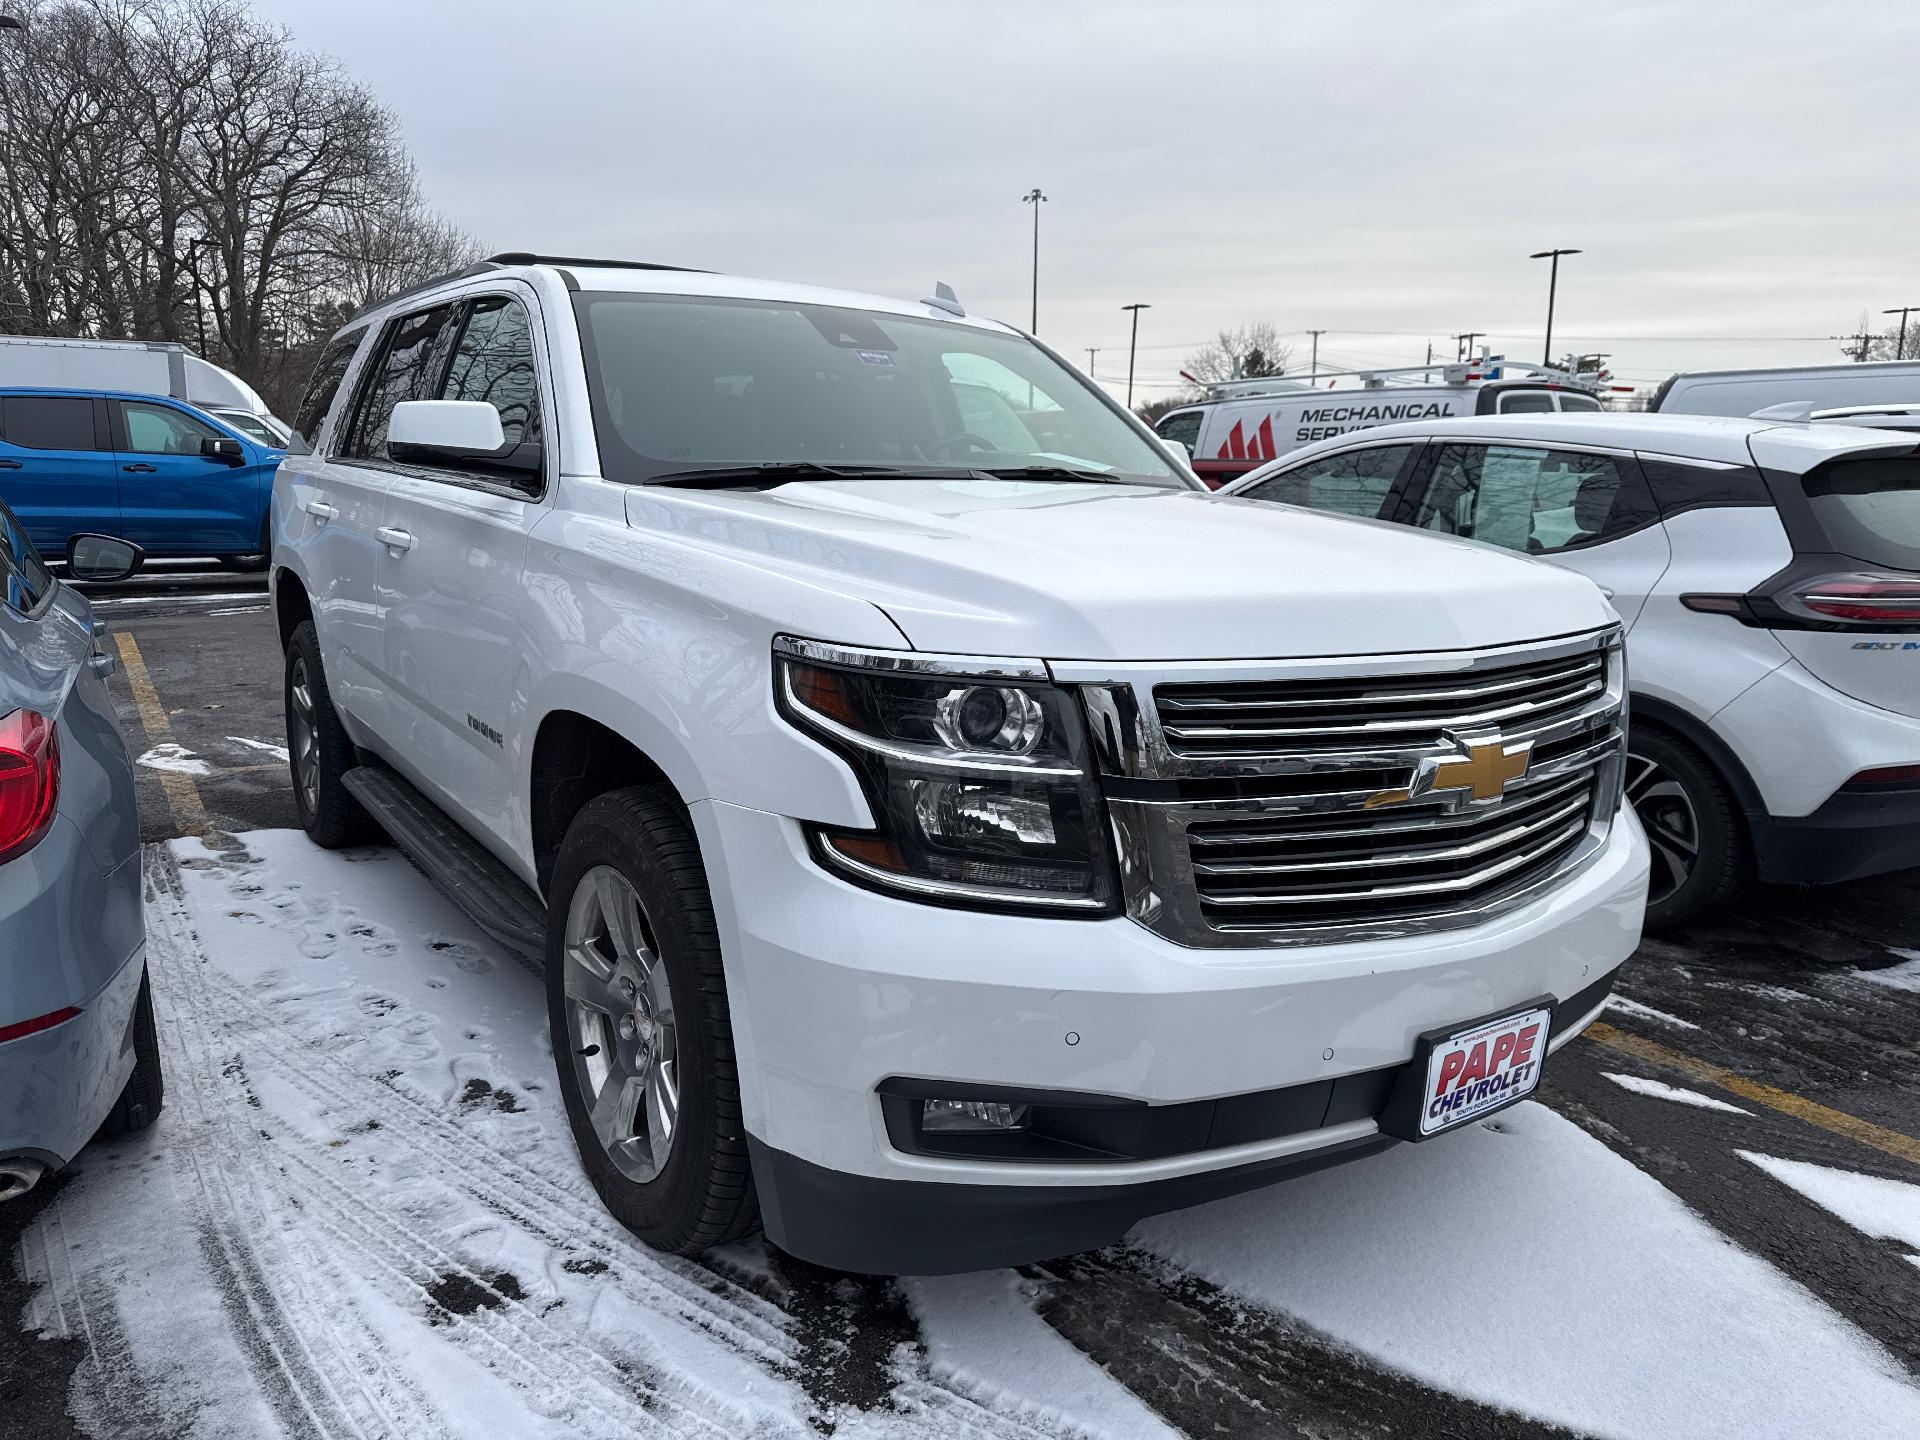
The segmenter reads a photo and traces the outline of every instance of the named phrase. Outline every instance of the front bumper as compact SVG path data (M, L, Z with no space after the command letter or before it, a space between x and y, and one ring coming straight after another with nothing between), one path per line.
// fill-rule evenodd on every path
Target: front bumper
M1184 949L1125 919L1078 921L936 909L859 890L823 872L808 858L798 826L780 817L710 801L692 807L715 893L742 1084L743 1114L771 1239L797 1255L844 1268L907 1272L1031 1260L1115 1238L1135 1219L1384 1147L1371 1114L1235 1144L1138 1160L1073 1162L967 1159L906 1153L890 1142L878 1087L892 1078L1072 1092L1171 1106L1313 1085L1405 1065L1420 1033L1549 994L1564 1002L1608 979L1638 943L1646 883L1646 845L1636 823L1624 816L1592 864L1536 900L1478 927L1388 941L1276 949ZM948 1212L976 1210L978 1239L956 1243Z

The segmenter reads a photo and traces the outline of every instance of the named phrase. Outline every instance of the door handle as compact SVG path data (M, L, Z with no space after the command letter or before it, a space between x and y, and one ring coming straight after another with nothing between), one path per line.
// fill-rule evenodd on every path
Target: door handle
M123 465L122 470L128 473L156 473L156 468L153 464L141 463Z
M415 542L411 533L401 529L390 527L382 527L375 530L376 538L383 544L393 549L404 551L412 549Z
M309 498L301 502L301 507L304 512L323 521L327 521L336 517L338 512L336 507L322 500Z
M6 459L0 459L0 469L13 470L17 470L22 468L22 463L16 460Z

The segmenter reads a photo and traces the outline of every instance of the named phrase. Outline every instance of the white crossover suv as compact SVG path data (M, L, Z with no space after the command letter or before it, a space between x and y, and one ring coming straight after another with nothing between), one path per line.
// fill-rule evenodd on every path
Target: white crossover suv
M1233 486L1233 494L1387 520L1541 558L1602 584L1628 629L1632 712L1628 790L1653 846L1649 927L1674 925L1730 900L1751 879L1824 884L1920 865L1920 447L1911 433L1837 425L1659 415L1502 416L1386 426L1300 451Z
M1141 424L1030 336L966 313L948 291L918 303L664 268L513 255L385 302L348 324L321 359L273 498L272 593L284 649L292 775L303 825L324 846L384 830L496 936L543 958L561 1092L585 1170L612 1212L653 1245L691 1253L754 1224L797 1256L849 1270L923 1272L1008 1264L1114 1241L1138 1218L1465 1125L1532 1091L1554 1052L1593 1018L1640 933L1649 858L1623 792L1621 627L1591 582L1470 544L1214 496Z

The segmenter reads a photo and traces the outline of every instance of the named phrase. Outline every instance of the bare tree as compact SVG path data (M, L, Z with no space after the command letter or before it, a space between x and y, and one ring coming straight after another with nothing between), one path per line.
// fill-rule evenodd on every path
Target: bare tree
M1905 355L1900 350L1902 336L1900 324L1896 323L1877 333L1867 312L1862 311L1853 334L1839 337L1846 342L1840 353L1849 360L1857 362L1892 360L1899 358L1920 358L1920 312L1909 318L1905 333Z
M240 0L26 0L27 29L0 42L0 328L37 333L192 340L282 405L300 388L315 352L343 315L378 295L477 254L476 242L426 207L392 114L332 62L297 50L285 31L259 21Z
M1279 332L1271 322L1255 321L1234 329L1220 331L1215 341L1188 355L1184 370L1202 383L1251 378L1262 378L1284 374L1291 359L1292 348L1281 341Z

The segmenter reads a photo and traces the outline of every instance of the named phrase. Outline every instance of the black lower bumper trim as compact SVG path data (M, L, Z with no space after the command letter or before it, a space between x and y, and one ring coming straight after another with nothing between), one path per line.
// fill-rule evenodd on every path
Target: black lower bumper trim
M748 1135L749 1151L765 1229L772 1244L804 1261L844 1271L880 1275L949 1274L1035 1262L1117 1243L1136 1222L1149 1216L1226 1197L1379 1152L1399 1142L1375 1134L1297 1155L1162 1180L1117 1185L1025 1186L897 1181L836 1172L773 1148Z
M1761 879L1780 883L1831 884L1920 866L1920 787L1863 785L1844 788L1809 816L1785 818L1765 815L1751 817L1757 866Z

